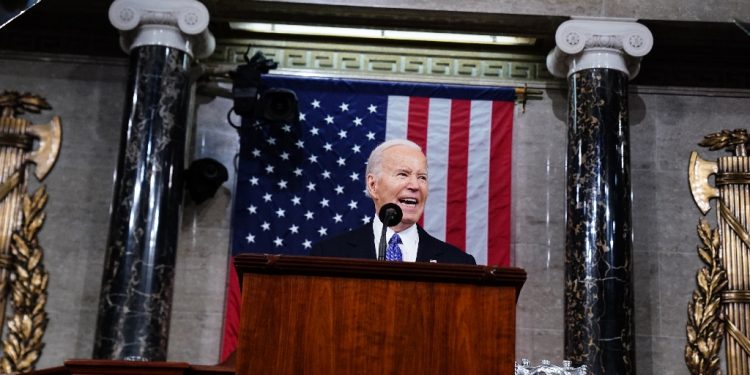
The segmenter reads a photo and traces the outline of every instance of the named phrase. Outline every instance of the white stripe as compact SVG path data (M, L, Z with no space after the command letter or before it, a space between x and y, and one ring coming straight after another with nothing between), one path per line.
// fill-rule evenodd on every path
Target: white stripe
M487 247L488 233L488 225L489 172L492 108L492 101L472 101L471 108L469 143L467 194L466 224L467 228L466 239L466 251L474 256L478 264L486 265L488 257Z
M386 127L385 140L396 139L404 139L407 137L408 117L409 101L409 97L405 96L389 96L386 115Z
M449 154L449 141L451 110L451 100L432 98L429 103L426 156L428 164L428 172L429 194L424 213L424 228L428 233L441 240L445 240L446 230L447 184Z

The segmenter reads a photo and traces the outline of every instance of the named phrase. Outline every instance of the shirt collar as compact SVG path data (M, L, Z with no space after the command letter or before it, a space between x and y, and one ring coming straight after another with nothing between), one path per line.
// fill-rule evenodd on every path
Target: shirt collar
M403 245L408 246L408 250L410 250L416 254L419 239L419 235L417 225L414 224L406 229L405 229L398 233ZM373 224L373 231L376 244L379 243L380 235L383 226L382 222L377 215L374 215ZM388 243L395 232L389 226L386 231L386 243Z

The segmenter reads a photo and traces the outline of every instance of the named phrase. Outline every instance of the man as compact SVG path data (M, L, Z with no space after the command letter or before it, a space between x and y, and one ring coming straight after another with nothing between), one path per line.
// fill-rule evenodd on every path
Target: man
M419 145L408 140L394 139L385 142L376 147L369 156L366 172L366 192L373 200L376 212L373 222L343 234L316 243L311 250L311 255L320 256L375 259L383 224L377 214L382 206L388 203L397 204L403 211L402 221L386 230L386 240L388 244L387 260L448 263L476 264L474 258L455 247L431 236L422 228L415 224L422 215L428 194L427 173L427 160Z

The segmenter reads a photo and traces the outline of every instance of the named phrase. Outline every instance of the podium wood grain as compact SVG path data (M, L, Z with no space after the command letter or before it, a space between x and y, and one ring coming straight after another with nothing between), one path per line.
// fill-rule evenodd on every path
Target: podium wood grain
M252 255L243 255L236 258L237 270L244 276L239 346L236 371L240 374L512 374L515 351L515 301L526 276L524 270L492 267L385 262L328 258Z

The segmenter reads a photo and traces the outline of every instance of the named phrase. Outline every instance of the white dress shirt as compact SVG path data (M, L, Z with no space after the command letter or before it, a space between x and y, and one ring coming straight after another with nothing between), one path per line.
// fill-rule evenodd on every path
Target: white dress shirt
M408 228L398 233L402 242L399 246L402 253L402 260L406 262L416 262L419 240L419 236L416 223ZM373 225L374 241L376 260L383 224L377 215L374 215ZM395 232L389 226L386 231L386 244L388 243Z

